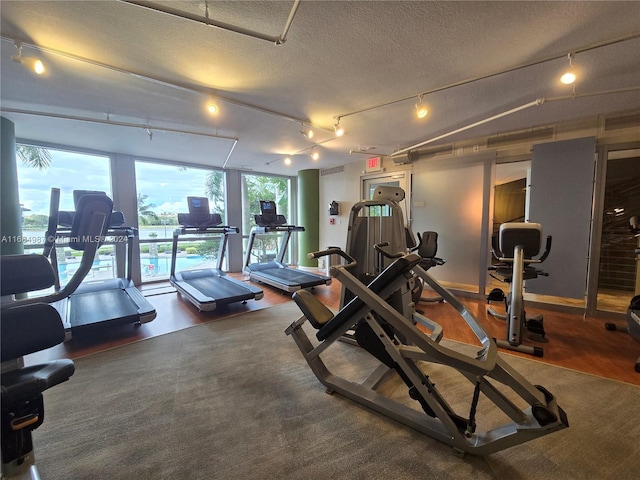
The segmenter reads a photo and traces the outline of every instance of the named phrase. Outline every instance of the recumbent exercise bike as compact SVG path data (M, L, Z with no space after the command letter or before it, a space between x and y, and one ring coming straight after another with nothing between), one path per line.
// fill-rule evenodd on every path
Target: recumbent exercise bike
M27 254L4 255L0 257L0 282L1 308L0 331L1 383L1 411L0 418L2 467L1 474L3 480L41 480L35 462L32 434L44 421L43 391L69 380L75 371L74 362L69 359L59 359L33 365L25 365L24 356L58 345L65 340L65 331L60 314L52 304L72 294L90 270L98 248L108 225L106 219L112 208L112 203L106 196L86 195L79 204L83 213L75 217L71 231L70 247L84 251L79 267L64 288L53 293L27 298L19 298L20 294L48 289L56 283L57 277L49 260L55 245L57 215L50 215L49 227L47 231L43 255ZM52 189L52 206L59 202L60 189Z
M541 263L548 257L551 247L552 237L547 235L545 251L538 259L534 259L540 252L542 241L542 227L540 223L509 222L501 225L498 239L493 238L492 247L492 255L500 262L489 267L491 277L511 285L508 296L499 288L492 289L487 298L487 302L498 301L504 301L506 313L500 314L490 306L487 313L507 322L507 340L495 340L499 347L533 355L539 358L543 356L543 348L522 345L522 332L526 329L529 339L540 342L547 342L541 314L531 318L526 318L524 296L524 281L534 279L540 276L549 276L543 270L535 268L532 264Z

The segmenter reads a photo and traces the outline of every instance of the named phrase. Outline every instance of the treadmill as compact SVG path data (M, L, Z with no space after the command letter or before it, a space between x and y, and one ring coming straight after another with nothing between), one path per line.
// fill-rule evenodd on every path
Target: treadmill
M112 212L107 219L103 236L115 244L125 241L126 245L126 277L91 280L87 279L68 297L54 304L62 318L66 333L66 340L71 339L73 334L93 328L104 328L133 323L135 326L152 321L157 316L156 311L136 287L132 280L133 241L138 235L137 229L124 225L124 215L120 212ZM58 211L58 226L55 238L70 238L69 246L73 249L81 251L84 247L84 243L74 241L72 227L75 217L81 213L78 209L84 196L104 196L111 202L105 192L82 190L73 191L76 212ZM51 251L54 263L58 264L54 247ZM61 285L58 277L57 286ZM57 267L55 274L59 275Z
M222 269L224 256L226 250L228 235L239 233L238 227L223 226L220 214L209 214L209 203L207 197L187 197L189 214L178 213L178 222L182 226L174 231L170 276L170 284L176 288L177 292L185 297L201 311L213 311L219 306L240 302L245 303L251 299L259 300L263 298L263 291L252 285L226 276ZM176 265L179 236L190 234L220 237L217 264L216 268L203 268L187 270L176 272Z
M292 232L305 232L304 226L287 225L285 216L277 214L275 201L260 201L261 215L254 215L256 226L252 228L246 252L244 272L249 275L252 281L270 285L287 292L294 292L301 289L310 288L319 285L331 285L331 277L316 274L289 267L284 263L284 258ZM283 237L275 260L261 263L251 263L251 255L255 238L260 235L272 234L274 233L284 233Z

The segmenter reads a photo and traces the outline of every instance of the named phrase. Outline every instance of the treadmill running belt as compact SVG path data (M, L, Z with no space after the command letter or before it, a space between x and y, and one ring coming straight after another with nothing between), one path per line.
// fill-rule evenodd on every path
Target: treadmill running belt
M83 293L70 296L70 320L71 328L85 326L106 321L114 321L116 324L120 319L125 323L133 323L129 321L129 317L138 317L138 308L136 304L123 289L112 289L108 290Z
M260 270L255 273L258 275L263 275L282 280L292 284L304 284L308 282L318 281L323 284L322 278L293 268L271 268L273 269Z
M220 303L231 303L243 299L253 299L255 295L249 289L235 283L223 277L209 276L205 277L197 277L184 280L203 294L215 300Z

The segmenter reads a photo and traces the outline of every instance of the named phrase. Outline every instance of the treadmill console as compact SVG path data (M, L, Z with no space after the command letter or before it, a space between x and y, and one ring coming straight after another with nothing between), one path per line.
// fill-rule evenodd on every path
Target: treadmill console
M203 228L216 226L221 224L222 220L220 214L211 214L209 211L209 202L207 197L198 197L188 196L187 199L189 214L181 213L178 214L178 222L185 227L194 227Z
M276 212L276 204L274 201L270 201L260 200L261 215L254 215L255 223L259 226L277 226L286 224L286 218L282 215L278 215Z
M75 211L58 211L58 226L65 228L72 228L75 216L80 200L85 196L105 196L109 198L104 191L84 190L73 190L73 198ZM122 226L125 222L123 213L121 212L112 211L110 216L108 216L104 231L106 232L108 228L116 228Z
M74 207L77 209L78 203L80 199L81 198L85 195L106 195L106 192L102 191L86 190L73 190Z

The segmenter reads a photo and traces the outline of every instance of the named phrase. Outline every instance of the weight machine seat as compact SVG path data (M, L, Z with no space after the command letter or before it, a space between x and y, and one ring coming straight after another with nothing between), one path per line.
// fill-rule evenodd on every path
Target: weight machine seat
M312 294L308 290L302 289L293 293L292 297L312 326L317 329L321 329L325 324L331 320L334 316L333 312L321 302Z
M318 330L316 336L318 340L322 341L326 339L341 326L346 322L353 319L354 314L365 304L358 296L354 298L334 316L332 312L313 295L305 290L295 291L292 297L311 324ZM421 260L417 257L410 261L405 256L397 259L392 263L368 285L369 289L376 293L380 292L389 285L400 275L416 266Z

